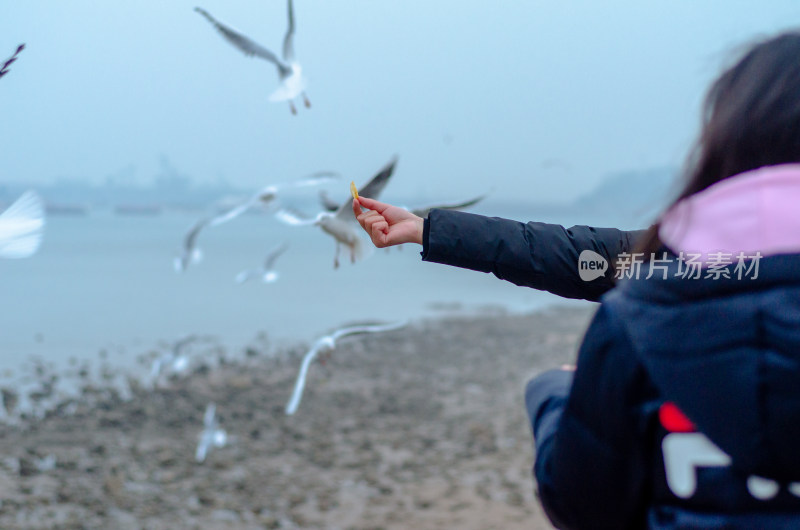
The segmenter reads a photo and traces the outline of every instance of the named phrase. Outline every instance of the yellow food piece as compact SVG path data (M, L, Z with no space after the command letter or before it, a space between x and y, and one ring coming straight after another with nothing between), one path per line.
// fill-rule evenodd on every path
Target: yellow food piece
M350 186L350 190L352 195L354 199L358 200L358 192L356 187L353 180L352 182L351 180Z

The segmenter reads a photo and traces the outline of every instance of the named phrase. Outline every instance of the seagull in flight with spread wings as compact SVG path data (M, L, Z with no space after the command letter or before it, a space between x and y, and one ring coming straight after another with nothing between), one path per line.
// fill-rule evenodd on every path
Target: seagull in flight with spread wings
M202 218L193 224L185 235L180 256L174 259L174 269L178 272L183 272L192 264L200 262L203 256L201 249L197 245L197 239L200 233L204 228L218 226L231 220L241 215L252 208L260 207L267 208L274 204L281 189L289 187L302 187L316 185L339 178L339 174L332 171L320 171L297 180L278 184L265 186L249 197L232 207L219 214Z
M306 85L306 80L303 75L301 66L295 59L293 41L295 26L293 4L292 0L288 0L288 27L283 41L282 58L278 58L274 53L237 31L219 22L206 11L196 6L195 11L205 17L222 35L229 42L248 56L261 58L268 61L276 66L280 82L280 86L269 96L269 100L274 102L287 101L293 114L297 114L297 110L294 104L294 99L301 95L306 107L310 108L311 104L305 93Z
M336 240L336 248L334 260L334 269L339 267L339 255L342 244L350 250L351 263L363 258L371 247L366 246L360 236L360 230L352 211L352 199L350 197L334 211L321 211L314 217L307 217L292 209L282 208L275 213L275 217L280 221L293 226L301 226L316 225ZM365 185L360 189L359 193L371 198L377 197L389 181L398 160L394 158L383 168Z
M25 258L34 254L40 246L45 222L45 211L42 199L35 191L29 190L24 193L0 215L0 258Z
M309 368L312 362L321 355L328 354L335 350L337 340L350 335L388 331L398 329L407 325L407 321L394 323L384 324L373 324L355 325L338 329L316 340L308 352L304 355L292 395L286 406L285 411L286 415L292 415L296 412L301 400L304 389Z

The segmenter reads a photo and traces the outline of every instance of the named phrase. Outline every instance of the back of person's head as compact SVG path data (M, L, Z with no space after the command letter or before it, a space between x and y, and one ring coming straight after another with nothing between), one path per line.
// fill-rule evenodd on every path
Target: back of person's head
M687 161L683 188L673 204L731 176L760 167L800 161L800 30L793 30L754 44L747 48L739 60L725 70L712 84L705 99L702 125L699 138ZM647 253L654 252L660 245L656 223L643 238L640 250Z

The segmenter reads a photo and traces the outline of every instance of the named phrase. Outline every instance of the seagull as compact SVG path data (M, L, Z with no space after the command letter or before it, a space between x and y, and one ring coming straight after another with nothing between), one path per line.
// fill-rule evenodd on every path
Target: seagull
M353 263L364 256L369 248L364 243L360 236L360 230L351 209L352 199L348 199L338 207L336 211L322 211L312 218L304 216L298 212L287 208L280 208L275 215L278 220L287 224L295 226L301 226L316 225L336 240L336 250L334 260L334 268L338 268L340 247L344 245L350 249L350 258ZM363 195L372 198L377 198L388 182L395 168L397 161L396 156L370 180L360 191Z
M198 444L196 449L195 458L198 463L204 462L209 449L213 447L221 448L225 446L228 438L227 433L224 429L219 428L218 422L215 416L215 412L216 408L214 403L209 403L205 411L203 420L204 428L200 434Z
M173 343L172 350L161 355L154 360L151 366L150 379L150 384L155 387L163 373L170 375L178 375L184 373L189 365L189 356L183 351L188 345L201 339L198 335L191 334Z
M339 178L339 174L332 171L320 171L297 180L263 187L249 198L217 215L203 218L194 223L185 236L181 255L175 258L173 264L176 272L183 272L192 264L199 263L203 256L202 251L197 246L197 238L201 230L207 227L214 227L225 223L241 215L250 209L259 206L266 208L273 204L277 198L279 190L288 187L301 187L321 184L327 181Z
M25 43L19 45L15 53L7 60L3 64L0 68L0 78L8 73L8 68L13 62L17 60L17 56L25 47Z
M25 258L34 254L40 246L45 222L45 212L43 202L40 196L33 189L25 192L0 215L0 257L7 258Z
M337 339L356 334L370 333L394 330L401 328L407 325L406 321L386 324L373 324L357 325L341 328L316 340L309 351L304 355L292 395L285 409L285 415L293 415L299 406L303 391L305 386L307 374L311 363L321 354L331 353L335 349Z
M272 283L278 280L279 274L274 268L274 264L278 257L288 249L288 243L284 243L272 249L268 254L263 265L257 269L250 269L241 271L235 279L237 283L243 283L252 279L260 277L264 283Z
M253 56L265 59L276 66L280 82L280 86L268 97L271 102L288 101L292 114L298 114L293 100L301 95L307 109L312 106L305 93L306 81L302 74L301 65L295 60L293 44L294 26L294 14L292 0L288 0L288 28L283 42L282 59L278 58L274 53L237 31L219 22L206 11L196 6L195 11L205 17L222 35L229 42L248 56Z

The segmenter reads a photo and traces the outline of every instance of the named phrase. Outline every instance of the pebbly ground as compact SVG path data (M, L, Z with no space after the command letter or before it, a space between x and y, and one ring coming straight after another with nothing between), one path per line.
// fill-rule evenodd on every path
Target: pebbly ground
M288 418L283 412L305 349L302 345L279 353L253 350L242 361L195 365L187 375L169 380L152 389L131 381L129 396L88 384L80 397L62 402L42 418L25 418L0 426L0 528L207 529L311 528L318 529L551 529L535 499L531 476L532 442L521 395L526 381L538 372L574 360L576 348L594 308L555 308L527 315L492 314L478 317L453 317L419 323L400 330L344 339L324 365L314 363L298 413ZM212 449L203 463L195 462L195 451L206 405L215 402L220 425L228 435L226 446Z

